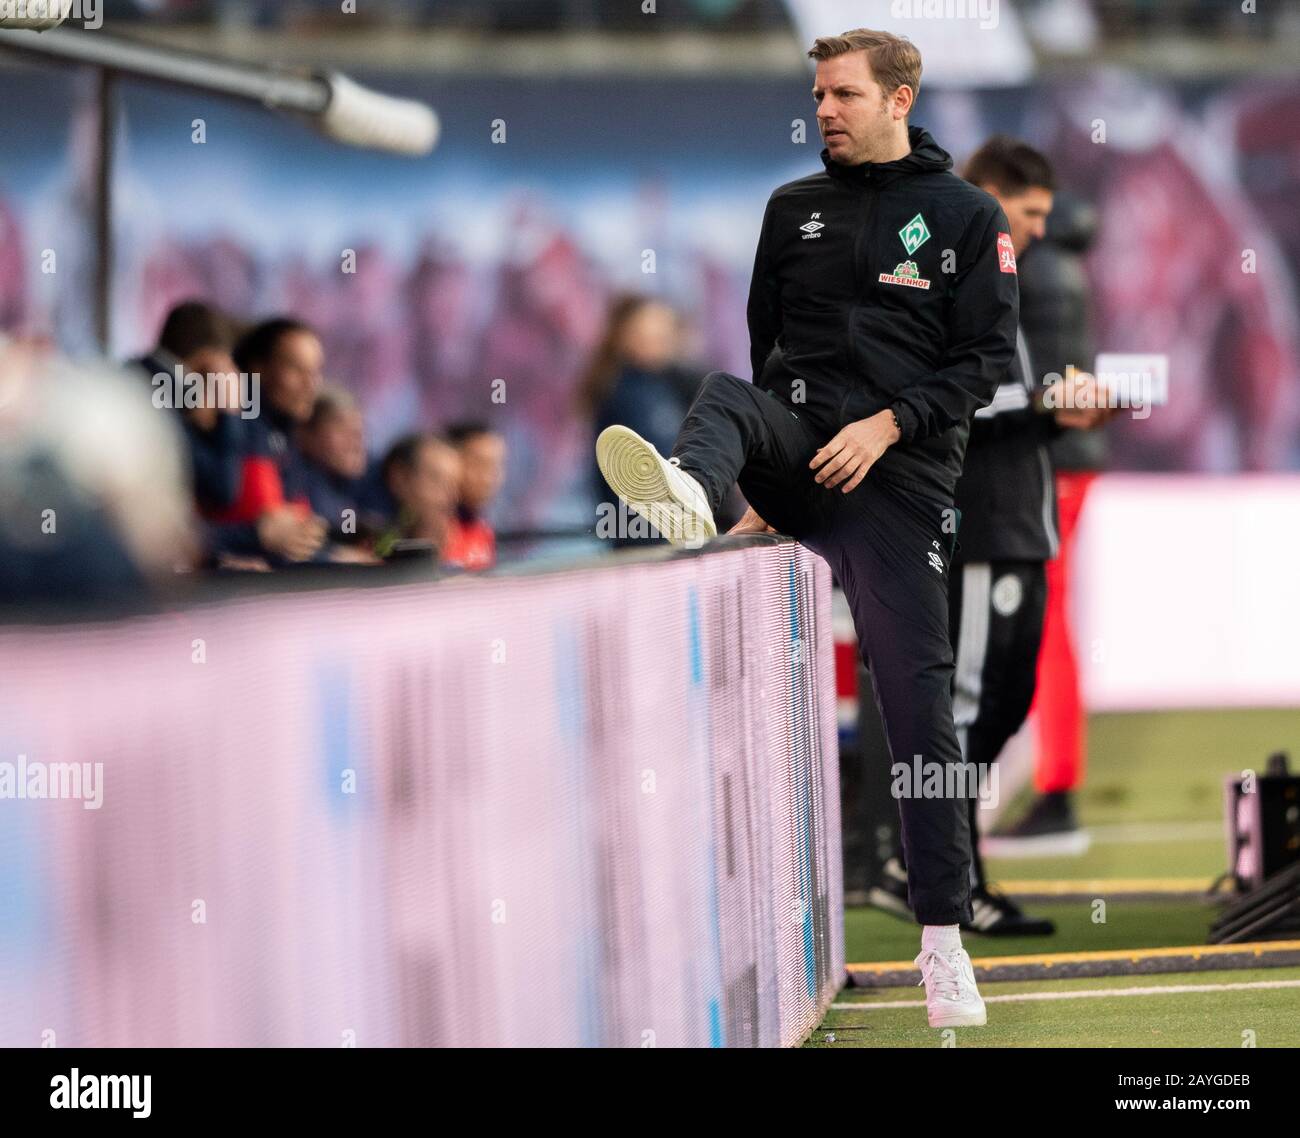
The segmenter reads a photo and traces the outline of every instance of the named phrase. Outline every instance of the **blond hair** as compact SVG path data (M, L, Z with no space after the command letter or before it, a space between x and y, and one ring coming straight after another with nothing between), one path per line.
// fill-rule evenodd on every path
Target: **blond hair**
M812 59L820 61L859 51L866 51L872 73L885 95L889 96L904 84L912 89L914 100L919 90L922 68L921 53L910 40L885 31L857 27L836 36L818 37L807 54Z

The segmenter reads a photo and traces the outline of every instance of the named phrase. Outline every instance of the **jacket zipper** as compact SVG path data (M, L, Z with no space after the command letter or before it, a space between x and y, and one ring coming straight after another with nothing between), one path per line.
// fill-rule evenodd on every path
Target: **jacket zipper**
M852 273L854 286L853 291L854 303L850 304L846 317L845 337L849 345L849 361L853 374L846 385L846 391L839 406L838 421L842 426L845 422L847 403L856 389L854 381L863 371L859 348L853 335L852 317L862 299L862 274L863 250L869 230L876 190L869 182L862 189L864 204L860 214L859 225L854 237Z

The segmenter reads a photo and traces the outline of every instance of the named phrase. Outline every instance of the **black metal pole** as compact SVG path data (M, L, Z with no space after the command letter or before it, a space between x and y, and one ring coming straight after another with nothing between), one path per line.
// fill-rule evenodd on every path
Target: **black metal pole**
M13 51L50 62L95 67L115 74L256 102L267 109L295 115L339 143L419 157L432 151L438 136L438 116L425 104L372 91L335 72L290 72L141 43L103 33L58 28L42 33L0 29L0 50Z
M25 31L0 31L0 47L54 62L76 65L91 65L139 78L255 101L273 110L294 111L314 117L325 113L332 98L330 83L320 75L284 72L172 48L164 48L96 32L59 28L38 35Z

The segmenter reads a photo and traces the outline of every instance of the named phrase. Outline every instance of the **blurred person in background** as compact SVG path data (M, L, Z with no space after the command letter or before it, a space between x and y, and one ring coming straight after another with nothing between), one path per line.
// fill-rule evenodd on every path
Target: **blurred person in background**
M458 500L443 556L444 562L470 570L489 569L496 561L495 533L484 516L499 492L505 477L506 444L504 438L482 423L465 422L452 425L446 432L447 439L458 452L461 472Z
M311 327L290 317L277 317L254 326L238 342L232 351L237 368L259 386L260 413L247 421L236 498L228 508L208 514L217 524L254 523L259 547L270 565L310 560L321 554L328 535L328 523L313 512L308 496L305 460L293 438L295 428L310 419L321 384L323 349ZM243 547L223 550L233 554L248 553Z
M352 394L339 387L327 386L316 397L310 417L298 428L297 439L305 459L305 473L308 499L315 514L327 521L331 541L342 546L356 546L369 540L375 533L374 519L368 516L363 504L368 458L365 445L365 428L363 415Z
M461 462L456 448L440 436L430 433L413 433L398 439L388 450L381 464L383 481L397 506L397 515L392 524L376 543L376 554L388 558L405 543L418 543L430 549L437 560L442 561L452 535L461 483Z
M200 509L219 510L232 506L238 493L244 422L239 415L238 369L231 354L235 339L234 325L221 311L203 301L188 300L172 308L164 320L155 349L132 363L146 372L155 388L155 404L171 408L178 414L190 453L193 490ZM220 396L211 406L207 399L208 387L205 383L198 406L171 407L171 401L159 402L159 397L173 394L169 385L178 367L186 374L229 377Z
M660 301L637 295L624 295L615 300L609 312L604 332L578 389L579 412L592 423L596 435L615 423L630 427L663 453L670 453L701 379L677 363L680 339L679 318L672 308ZM591 480L598 503L617 502L617 496L593 462ZM619 536L612 540L615 545L637 544L642 539Z
M1070 619L1075 539L1088 490L1106 461L1106 431L1065 428L1048 443L1054 473L1059 539L1057 555L1046 563L1047 596L1035 696L1031 711L1036 723L1037 749L1034 777L1036 796L1028 811L1015 825L995 833L997 850L1076 855L1086 852L1090 839L1078 825L1073 798L1085 775L1086 738L1079 677ZM1097 232L1097 212L1090 204L1059 192L1043 240L1036 243L1021 262L1021 327L1039 374L1065 376L1069 367L1086 371L1095 355L1088 281L1084 258Z
M236 508L253 429L241 413L240 376L232 355L236 334L234 323L213 305L190 299L175 306L164 319L156 348L132 364L144 370L154 388L154 406L178 417L189 456L190 476L199 522L204 564L243 569L268 569L267 555L296 560L315 551L295 514L283 508L266 510L256 515L239 513ZM182 376L197 376L204 380L193 406L186 391L184 405L174 406L176 393L171 384L179 369ZM208 382L214 376L226 380L215 387Z
M183 437L174 417L161 415L139 398L138 378L105 365L76 365L37 346L0 336L0 605L30 606L45 603L142 603L178 569L193 565L197 554L188 489L188 464Z

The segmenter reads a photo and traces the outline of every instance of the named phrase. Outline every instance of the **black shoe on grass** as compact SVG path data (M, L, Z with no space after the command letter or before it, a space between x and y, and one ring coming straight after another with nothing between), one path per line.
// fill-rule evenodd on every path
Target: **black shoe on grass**
M973 920L969 923L961 923L960 930L989 936L1042 936L1054 934L1056 930L1053 922L1047 919L1031 917L1021 911L1008 897L986 884L972 891Z
M1070 792L1062 791L1040 795L1020 822L1004 830L997 831L982 840L981 851L986 857L1078 856L1087 851L1091 843L1087 831L1079 827L1074 811Z
M908 896L908 884L907 875L897 858L890 858L886 862L879 877L868 890L867 903L872 906L912 923L914 919Z

